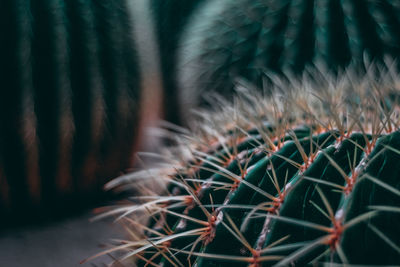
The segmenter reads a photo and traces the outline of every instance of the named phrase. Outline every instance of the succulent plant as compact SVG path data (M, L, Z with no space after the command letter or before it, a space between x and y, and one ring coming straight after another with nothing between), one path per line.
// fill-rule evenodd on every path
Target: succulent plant
M0 31L3 37L0 42L0 197L0 211L4 215L1 224L17 217L19 222L38 220L40 216L66 215L70 209L74 211L86 207L85 203L97 201L98 197L103 195L102 186L108 179L118 176L123 168L130 166L131 156L137 135L141 76L138 65L138 59L133 31L133 17L128 5L130 1L39 0L31 1L8 0L0 2Z
M324 0L320 1L288 0L223 0L221 1L208 1L193 15L184 31L178 55L177 77L180 89L180 101L191 107L195 103L199 103L204 92L216 91L229 96L238 79L246 79L260 89L267 81L263 72L283 73L292 72L300 75L305 68L317 61L327 66L334 72L353 63L363 64L363 56L366 54L375 60L380 60L386 55L396 58L400 51L400 36L398 32L400 6L397 1L370 1L354 0L334 1Z
M211 105L213 109L201 112L193 130L174 135L177 145L167 148L164 154L152 155L161 162L141 171L123 176L109 183L106 188L141 188L142 195L123 205L99 216L118 215L117 220L123 220L132 238L112 249L125 251L124 261L136 259L139 266L268 266L280 266L330 263L335 264L371 264L380 265L399 264L400 257L400 164L399 77L390 65L389 71L381 72L379 67L368 67L364 77L349 70L338 76L315 70L300 79L275 80L272 96L253 89L239 87L233 102L217 96Z
M187 0L183 1L177 0L151 0L147 2L150 10L151 10L160 59L160 67L162 71L164 92L164 102L165 118L171 122L177 124L183 123L182 116L178 111L182 108L179 103L178 94L176 71L177 54L179 53L182 34L189 23L191 18L201 7L205 1L203 0Z

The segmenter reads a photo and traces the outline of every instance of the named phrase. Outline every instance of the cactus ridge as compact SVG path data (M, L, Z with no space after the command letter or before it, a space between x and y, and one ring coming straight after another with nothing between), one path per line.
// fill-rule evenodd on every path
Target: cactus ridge
M325 74L317 83L306 78L300 81L283 81L275 87L273 97L248 89L238 88L237 97L233 103L219 98L214 105L215 111L201 112L199 121L192 133L184 132L176 136L178 145L165 151L165 162L151 169L124 176L110 183L108 187L138 186L145 195L137 198L143 203L126 205L99 216L116 214L130 226L130 231L137 230L132 236L134 240L125 242L119 249L126 250L125 259L135 257L140 265L187 266L192 263L201 266L280 266L325 263L391 265L400 261L400 229L394 226L400 222L400 167L397 163L400 158L399 103L398 77L394 71L374 72L379 68L368 68L368 73L360 78L350 71L341 76ZM166 184L164 194L154 191L155 183ZM153 187L139 182L142 178L154 180ZM285 96L280 93L280 87L294 89L286 91Z
M397 57L400 51L400 36L398 32L400 5L395 1L369 1L355 0L333 1L325 0L311 1L297 0L293 1L281 0L244 0L234 1L209 1L196 12L184 32L178 56L178 68L176 76L182 89L181 102L190 104L201 101L202 92L215 91L228 95L234 89L237 79L246 79L261 88L265 80L264 72L284 73L289 72L300 73L315 62L326 65L334 72L353 63L362 64L365 55L377 60L382 59L386 55Z

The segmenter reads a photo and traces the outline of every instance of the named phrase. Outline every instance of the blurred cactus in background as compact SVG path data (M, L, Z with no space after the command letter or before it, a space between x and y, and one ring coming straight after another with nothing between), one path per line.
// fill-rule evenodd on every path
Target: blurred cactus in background
M133 31L133 19L127 1L87 1L81 0L61 1L39 0L31 1L7 0L0 3L0 79L0 209L3 215L2 224L16 217L25 223L31 220L38 220L44 213L45 217L68 214L71 209L75 211L102 198L104 194L102 187L106 181L120 174L123 169L130 166L138 132L141 90L141 76ZM9 211L13 215L5 216Z
M216 91L229 96L237 80L245 80L261 89L268 81L265 72L283 75L291 74L301 74L304 69L314 64L323 65L329 70L335 72L351 64L362 68L365 56L374 61L382 61L385 55L396 59L400 52L400 35L398 31L400 24L400 4L396 1L374 1L352 0L337 1L321 0L312 1L296 0L292 1L282 0L223 0L219 1L209 1L196 11L184 31L178 54L176 78L179 82L180 103L187 107L200 103L203 93Z
M179 0L149 0L149 7L151 10L155 28L155 33L160 56L161 55L160 61L164 91L164 103L165 119L173 123L179 124L183 123L181 113L184 112L179 102L176 72L176 67L177 55L180 49L180 44L182 37L182 33L190 21L190 19L201 7L206 0L187 0L183 1Z

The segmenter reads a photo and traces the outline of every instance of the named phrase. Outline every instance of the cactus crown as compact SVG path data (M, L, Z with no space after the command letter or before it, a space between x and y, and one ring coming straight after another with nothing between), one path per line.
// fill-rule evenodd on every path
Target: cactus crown
M187 266L194 264L198 266L259 266L320 263L377 264L394 264L400 262L400 229L396 226L400 221L400 167L397 163L400 158L399 107L397 99L400 91L398 75L389 68L382 72L377 66L368 68L362 78L349 70L338 76L332 76L317 70L312 71L313 81L304 74L304 80L276 79L272 96L238 86L237 97L231 104L221 98L214 98L214 111L199 112L198 123L192 132L185 131L173 135L178 145L168 149L159 166L124 176L108 184L108 187L141 187L142 197L137 197L134 204L124 205L105 214L119 214L118 220L126 221L134 240L125 242L119 248L127 251L123 259L136 258L139 265L154 266L162 265ZM165 185L165 193L159 194L153 185Z

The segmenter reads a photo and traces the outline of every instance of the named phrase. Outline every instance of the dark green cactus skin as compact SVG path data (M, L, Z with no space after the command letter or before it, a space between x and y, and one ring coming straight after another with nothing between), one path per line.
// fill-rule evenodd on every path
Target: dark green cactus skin
M251 259L252 255L243 243L238 240L227 227L233 229L232 222L240 229L247 242L255 249L262 249L285 237L275 248L262 254L261 256L279 256L279 261L294 252L307 242L311 243L320 238L326 238L327 233L303 224L295 224L286 218L310 224L314 223L327 228L332 228L332 221L320 212L316 206L328 213L320 193L327 199L334 215L344 214L341 221L343 225L360 215L371 212L370 207L376 205L400 206L400 197L366 178L360 178L369 175L398 190L400 186L398 165L400 141L400 133L396 131L380 137L373 144L372 137L361 133L354 133L343 139L337 131L316 134L310 129L302 127L285 137L285 144L273 155L255 154L254 139L249 138L238 145L237 153L243 152L254 159L248 167L244 179L234 190L216 190L205 185L196 194L202 205L218 219L214 234L210 242L198 242L189 261L200 266L250 266L269 266L277 263L278 259L262 262L253 261L242 262L232 259L224 259L224 256L245 256ZM384 265L397 264L400 260L400 253L381 239L369 226L379 229L398 247L400 243L400 235L398 227L394 227L400 220L400 213L385 212L376 216L371 216L338 234L338 244L350 264L369 264ZM247 227L243 225L249 210L228 208L235 205L256 205L269 200L265 196L251 188L248 183L258 188L263 192L279 198L276 186L271 182L274 175L284 196L277 212L268 211L273 217L260 216L249 220ZM301 265L318 262L342 262L333 245L327 241L310 246L307 251L287 264ZM199 228L199 224L178 216L165 214L163 226L169 225L175 235ZM214 168L218 161L210 155L210 163L203 162L197 175L198 179L216 182L233 183L226 176L205 170ZM170 209L178 214L183 214L200 220L208 221L200 206L196 204ZM199 236L185 236L170 241L169 248L176 252L182 249L190 250L192 244ZM344 189L335 191L331 184L346 187L346 182L339 170L332 162L338 165L345 174L350 175L355 172L360 180L346 193ZM240 176L240 165L243 169L245 165L243 160L246 156L242 155L235 158L227 165L226 170ZM151 257L151 253L146 258L157 264L172 265L163 256ZM304 165L301 150L314 160L302 169L295 166L293 162ZM186 194L184 189L172 184L168 189L175 195ZM174 258L184 264L188 264L188 254L178 252ZM200 252L205 254L224 255L219 259L212 259L195 255ZM170 235L165 227L160 229L153 220L150 224L154 230ZM221 148L212 154L220 159L227 155L225 150ZM367 143L373 145L372 151L366 152ZM254 133L252 137L262 143L261 137ZM302 149L295 143L294 134L301 145ZM294 246L281 249L286 243ZM266 210L259 210L259 214L267 214ZM139 265L144 265L145 261L139 261ZM303 178L308 176L313 180ZM313 140L310 144L310 135ZM155 235L147 233L151 237Z
M77 210L103 196L102 187L105 181L119 175L119 171L129 166L137 130L140 90L140 75L132 28L132 15L127 5L129 1L39 0L29 1L7 0L0 3L0 111L0 210L3 215L2 223L16 215L4 216L9 212L23 215L21 222L39 219L41 209L48 216L68 214L68 210Z
M199 9L185 30L178 57L178 76L182 103L187 103L189 107L194 103L199 103L204 93L216 91L229 96L238 79L246 79L258 88L262 88L268 80L264 73L268 72L281 75L289 73L300 74L307 67L317 62L331 71L336 72L351 64L362 68L365 54L370 60L382 61L386 55L396 59L400 51L400 35L397 29L400 25L399 15L400 7L397 1L369 1L355 0L333 1L325 0L319 1L246 0L228 1L210 1Z

